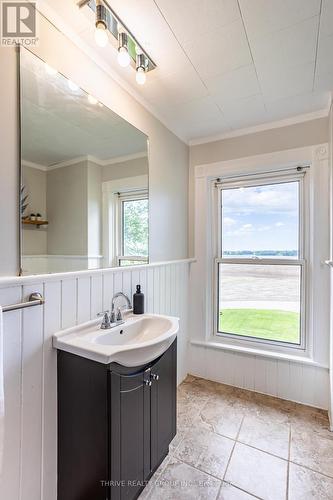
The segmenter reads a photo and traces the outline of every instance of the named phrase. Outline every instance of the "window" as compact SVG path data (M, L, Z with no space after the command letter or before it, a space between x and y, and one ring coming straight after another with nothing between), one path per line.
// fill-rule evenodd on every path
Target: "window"
M118 257L118 265L121 266L143 264L148 263L148 195L147 191L136 191L129 193L123 193L119 195L119 246L121 253Z
M303 233L303 174L290 176L263 178L256 177L219 183L219 225L218 238L219 256L216 269L217 283L217 334L232 338L304 348L303 308L304 296L304 271L305 267Z

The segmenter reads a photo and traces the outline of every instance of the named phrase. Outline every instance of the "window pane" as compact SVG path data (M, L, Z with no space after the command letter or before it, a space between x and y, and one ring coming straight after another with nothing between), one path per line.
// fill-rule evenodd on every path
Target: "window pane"
M299 258L299 181L237 188L222 188L222 257L239 257L247 258L257 256L263 258Z
M148 264L148 259L146 260L134 260L122 259L123 258L119 259L119 265L124 267L127 266L134 266Z
M296 344L300 344L301 270L301 265L295 265L227 264L219 264L219 297L218 332Z
M148 199L139 199L137 200L123 201L123 226L122 230L123 234L122 237L123 245L122 254L128 256L148 256Z

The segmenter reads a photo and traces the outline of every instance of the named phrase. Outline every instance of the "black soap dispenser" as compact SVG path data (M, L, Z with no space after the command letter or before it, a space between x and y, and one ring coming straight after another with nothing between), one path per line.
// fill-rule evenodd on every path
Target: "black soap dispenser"
M137 284L136 289L136 293L133 294L133 314L143 314L144 312L144 295L141 291L141 286Z

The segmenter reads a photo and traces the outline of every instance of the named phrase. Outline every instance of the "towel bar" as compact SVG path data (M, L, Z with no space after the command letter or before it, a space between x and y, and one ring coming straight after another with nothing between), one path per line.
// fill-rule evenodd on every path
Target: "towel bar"
M28 301L21 303L4 306L2 307L2 311L5 312L16 310L20 309L34 306L41 305L45 303L45 301L43 297L40 293L36 292L29 294L29 298Z

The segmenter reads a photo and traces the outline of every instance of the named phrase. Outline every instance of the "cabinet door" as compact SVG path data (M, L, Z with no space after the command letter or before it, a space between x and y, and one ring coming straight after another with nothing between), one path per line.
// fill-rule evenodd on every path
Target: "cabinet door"
M169 445L176 433L176 372L177 350L176 339L171 346L151 368L151 376L152 380L151 393L151 464L152 472L158 466L168 452Z
M110 454L111 500L129 500L136 498L143 485L144 480L150 467L150 386L145 384L150 381L150 372L142 372L132 375L124 375L113 372L109 373L110 387Z

